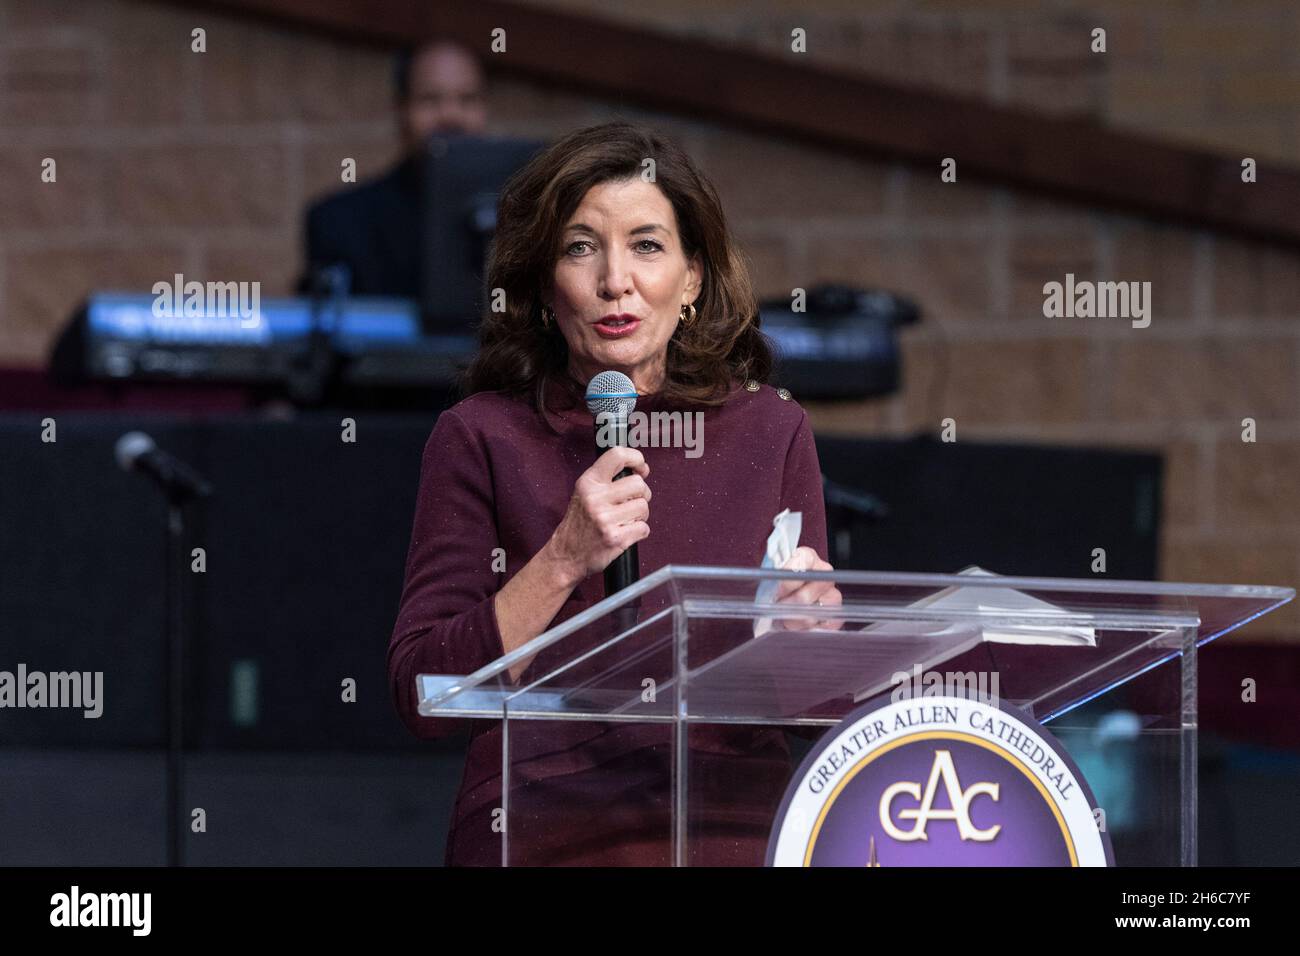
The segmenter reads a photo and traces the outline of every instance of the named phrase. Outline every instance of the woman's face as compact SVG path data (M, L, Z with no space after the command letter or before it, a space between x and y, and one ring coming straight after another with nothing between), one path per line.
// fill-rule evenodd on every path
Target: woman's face
M605 369L627 373L640 393L659 391L664 379L667 345L678 324L682 306L693 302L700 291L701 275L698 255L689 263L684 254L672 205L657 186L638 178L602 183L590 188L567 223L561 239L561 253L555 269L551 308L569 349L569 371L582 383Z

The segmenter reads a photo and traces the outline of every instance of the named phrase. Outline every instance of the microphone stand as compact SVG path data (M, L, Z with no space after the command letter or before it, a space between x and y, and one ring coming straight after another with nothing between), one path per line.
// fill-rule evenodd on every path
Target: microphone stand
M167 499L167 517L165 532L164 638L167 650L167 668L165 685L167 725L166 768L166 842L167 864L170 868L184 866L187 839L182 804L184 792L183 732L186 625L186 593L184 569L187 561L185 513L189 498L211 495L211 486L202 481L196 488L174 481L161 484Z
M340 359L334 348L334 337L341 325L345 301L350 291L351 275L344 264L316 268L312 273L309 329L301 350L290 362L286 384L290 400L296 405L318 406L325 400L338 375Z
M168 664L166 684L168 737L166 759L167 864L170 868L183 866L186 839L181 811L184 787L183 742L184 617L184 581L181 570L182 564L186 559L184 533L184 494L173 486L167 490L168 508L165 549L165 638L168 651Z
M167 661L164 683L164 709L166 724L165 795L167 866L183 866L186 840L182 810L184 790L184 703L186 618L184 569L186 560L185 505L191 498L205 498L213 493L212 485L182 462L157 450L152 439L140 433L129 433L118 440L115 451L122 470L143 472L164 493L167 505L167 518L164 528L164 640Z
M889 507L875 495L858 491L833 481L823 474L822 479L824 500L828 508L828 515L835 514L839 518L833 545L836 552L836 566L843 565L851 559L852 551L853 524L855 517L874 523L886 519L890 513Z

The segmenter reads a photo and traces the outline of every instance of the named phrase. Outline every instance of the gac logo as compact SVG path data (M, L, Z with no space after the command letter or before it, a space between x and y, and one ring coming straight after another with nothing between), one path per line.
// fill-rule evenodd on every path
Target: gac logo
M993 840L1001 828L1000 823L980 831L970 819L970 804L979 794L987 794L995 803L999 796L999 783L979 782L962 791L950 752L946 750L936 750L929 779L923 796L919 782L903 781L894 783L883 792L879 809L880 821L886 832L896 840L907 842L928 839L926 830L930 820L955 820L962 840L985 842ZM902 793L919 802L919 807L897 810L897 818L903 821L916 821L911 830L901 830L894 821L893 802ZM941 779L952 809L934 808L933 803Z

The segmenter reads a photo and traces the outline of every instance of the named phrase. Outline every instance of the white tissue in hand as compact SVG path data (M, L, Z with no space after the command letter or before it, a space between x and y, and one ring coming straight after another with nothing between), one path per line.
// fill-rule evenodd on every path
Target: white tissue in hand
M802 527L802 513L785 509L773 518L773 530L767 539L765 555L760 568L780 568L790 560L798 546ZM774 580L760 582L754 601L760 604L774 602L782 582ZM764 618L754 621L754 636L759 636L771 628L771 619Z

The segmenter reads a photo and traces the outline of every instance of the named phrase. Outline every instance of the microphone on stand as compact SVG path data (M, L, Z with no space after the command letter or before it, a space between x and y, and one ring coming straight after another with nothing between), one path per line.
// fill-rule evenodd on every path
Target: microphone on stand
M138 471L150 477L160 485L170 500L183 501L189 498L210 496L213 490L211 484L203 477L183 462L159 448L148 434L136 430L121 436L115 445L115 459L123 471Z
M164 638L167 656L167 675L165 683L167 742L165 782L166 786L166 851L169 866L181 866L185 862L187 821L183 813L185 789L185 768L183 750L185 706L184 696L189 620L186 603L189 553L186 547L185 511L191 499L207 498L213 494L213 484L188 465L159 448L152 437L143 432L133 431L121 436L115 444L114 453L117 464L125 471L142 473L152 479L165 495L168 507L164 569Z
M586 403L595 418L597 455L603 454L610 447L627 447L628 420L638 397L633 383L627 375L616 371L604 371L593 377L586 390ZM609 597L639 580L639 561L635 542L607 566L604 572L605 596ZM630 468L624 468L615 477L616 481L633 473ZM607 440L602 444L602 435Z

